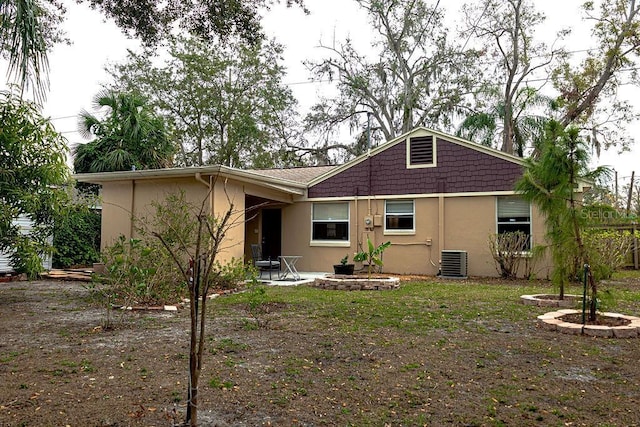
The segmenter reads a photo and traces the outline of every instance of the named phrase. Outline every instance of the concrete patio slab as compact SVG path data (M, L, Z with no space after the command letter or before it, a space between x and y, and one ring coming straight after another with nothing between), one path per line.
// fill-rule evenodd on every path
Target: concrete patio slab
M263 278L259 280L264 284L274 286L296 286L304 284L313 283L316 278L321 278L325 277L331 273L324 272L299 272L300 280L296 280L289 278L282 280L275 278L272 280L266 280Z

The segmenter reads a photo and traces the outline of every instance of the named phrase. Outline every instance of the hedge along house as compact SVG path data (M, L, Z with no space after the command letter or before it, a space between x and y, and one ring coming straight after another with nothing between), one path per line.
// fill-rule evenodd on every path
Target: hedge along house
M120 234L130 238L136 234L132 219L148 216L153 212L152 201L161 201L171 192L184 191L189 199L199 205L206 198L207 209L214 214L226 212L230 199L242 217L242 225L232 230L222 259L242 257L251 261L250 244L262 244L264 256L293 255L303 256L297 265L300 271L332 271L332 265L348 254L350 258L371 240L375 244L390 241L391 245L384 254L385 272L434 275L439 272L441 255L466 253L467 275L492 276L498 275L487 240L491 234L519 230L530 236L530 244L542 243L544 234L543 218L528 203L517 197L512 188L523 172L522 159L459 138L424 128L417 128L341 166L259 170L242 170L221 166L148 170L74 175L78 181L102 184L102 246L110 245ZM548 275L549 264L546 260L538 266L537 275L542 278Z
M14 252L12 249L7 251L0 251L0 274L10 273L15 271L11 262L11 257ZM12 221L13 224L18 226L22 234L25 235L31 232L34 222L24 215L20 215L19 217ZM50 254L41 255L42 268L45 270L50 270L52 266L52 257ZM52 243L53 239L49 238L49 243Z

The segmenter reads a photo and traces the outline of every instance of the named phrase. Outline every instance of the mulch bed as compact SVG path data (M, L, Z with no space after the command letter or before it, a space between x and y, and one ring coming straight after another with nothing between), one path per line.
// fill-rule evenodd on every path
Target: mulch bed
M630 321L626 319L616 317L597 315L594 321L589 321L589 314L587 311L586 316L586 325L593 325L608 326L612 327L629 325ZM559 318L566 322L571 323L582 324L582 314L581 313L577 314L567 314Z

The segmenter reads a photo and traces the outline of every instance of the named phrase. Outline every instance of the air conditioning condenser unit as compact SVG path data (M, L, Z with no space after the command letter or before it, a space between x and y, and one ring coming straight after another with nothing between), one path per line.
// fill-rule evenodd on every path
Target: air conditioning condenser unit
M456 278L458 279L467 278L467 252L459 250L443 250L441 253L441 277L446 278Z

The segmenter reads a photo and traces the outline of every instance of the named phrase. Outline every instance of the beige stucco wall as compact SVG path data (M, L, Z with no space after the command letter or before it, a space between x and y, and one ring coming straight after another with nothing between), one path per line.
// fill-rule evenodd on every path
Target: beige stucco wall
M231 215L229 223L229 228L227 232L225 242L221 245L217 260L222 263L226 263L233 258L238 259L244 259L245 215L245 195L242 183L230 180L218 180L214 185L214 201L213 208L214 214L217 218L221 218L231 209Z
M365 247L368 236L375 245L391 240L392 245L384 254L385 271L400 273L429 274L433 275L437 274L438 252L438 198L430 199L417 199L415 204L416 216L416 233L411 235L386 235L382 226L369 231L364 228L364 218L367 214L384 216L384 199L371 200L370 207L367 199L360 199L357 203L353 200L349 201L350 209L350 238L348 246L331 246L311 245L311 212L312 202L301 202L283 208L283 255L299 255L303 257L298 264L299 270L312 271L332 271L333 265L338 263L341 258L348 254L351 263L355 253L359 250L359 244ZM432 242L428 246L427 241Z
M546 246L545 233L544 217L535 206L532 206L532 244L535 246L539 245L542 246ZM549 279L551 275L552 261L548 249L535 263L532 272L535 278L544 279Z
M131 181L125 182L111 182L103 185L101 194L102 204L101 250L108 246L112 245L119 235L123 235L127 238L132 237L132 221L131 223L133 204L133 186Z
M415 233L409 235L385 234L383 226L375 227L367 233L362 219L369 213L369 204L367 200L350 201L350 240L348 246L311 246L311 202L302 202L283 208L283 239L282 252L286 255L302 255L298 265L300 271L332 271L332 266L348 253L351 262L354 253L358 251L358 242L365 246L368 234L376 245L390 240L391 246L383 255L385 272L434 275L439 271L440 250L463 250L468 252L468 274L472 276L498 276L497 271L488 248L488 236L496 232L496 195L459 197L431 197L415 199ZM542 243L544 232L542 218L533 208L532 229L534 243ZM384 216L384 199L371 200L371 214ZM548 259L538 263L536 277L546 277L548 273Z
M282 255L301 255L303 258L298 262L297 266L300 271L328 271L326 266L331 256L337 252L332 251L338 248L329 248L330 250L319 250L312 253L310 245L311 215L311 204L302 202L282 207ZM343 257L345 250L341 250Z
M260 235L261 231L260 227L261 225L261 220L259 212L248 212L246 220L245 231L244 252L246 261L251 261L251 244L260 244Z
M491 276L497 274L488 247L488 238L490 234L496 233L496 198L491 196L456 197L445 198L444 211L445 220L444 225L445 244L443 249L450 250L460 250L467 251L468 257L468 270L470 275L485 276Z
M113 182L103 183L102 247L109 245L121 234L130 237L136 234L131 222L132 216L140 219L153 214L152 201L163 201L172 192L184 190L189 201L199 208L204 200L206 209L212 209L216 215L224 214L232 202L234 206L233 226L229 231L219 259L223 262L250 254L250 244L260 242L261 226L260 214L253 219L245 218L245 196L248 194L279 202L282 210L282 255L302 255L298 265L299 271L332 271L332 266L347 254L351 262L360 245L365 246L368 235L376 245L389 240L393 244L384 254L384 272L433 275L438 272L441 249L468 251L468 274L474 276L494 276L498 275L488 248L487 240L489 235L496 232L496 199L494 195L415 198L415 232L409 235L385 234L383 225L368 231L364 229L364 217L369 214L379 215L384 222L384 198L350 200L350 240L344 245L319 245L311 243L311 201L293 202L290 194L230 179L214 181L214 200L209 199L207 185L194 177L175 179L162 179ZM532 229L534 244L544 242L544 227L542 217L533 208ZM540 262L534 272L538 278L549 277L548 259ZM209 177L204 177L205 182L209 182Z
M199 205L207 196L207 189L203 184L191 179L177 179L172 181L168 180L155 180L108 182L103 184L102 193L102 213L101 250L112 244L121 234L128 238L138 235L132 222L132 218L136 218L138 227L144 227L148 225L144 219L153 213L152 201L163 201L169 193L184 190L188 201Z
M165 180L147 180L134 182L134 208L133 212L136 219L140 220L140 227L148 226L143 219L155 215L155 209L152 202L163 202L170 194L177 194L181 191L184 191L187 202L192 205L194 209L200 209L203 202L208 200L208 191L205 185L192 179L179 179L171 181Z
M138 227L151 227L150 221L146 220L154 214L153 202L163 202L169 194L184 191L187 201L193 206L194 216L204 203L205 212L210 212L211 206L215 215L221 215L229 209L230 201L234 204L233 226L228 232L226 242L221 251L219 259L222 263L233 257L242 259L244 255L244 207L245 202L243 189L241 184L234 181L224 181L213 182L216 191L212 206L207 185L194 178L140 180L104 183L102 191L102 215L101 250L112 244L121 234L128 238L138 235L132 223L132 218L136 219ZM205 182L209 182L209 177L204 177Z

